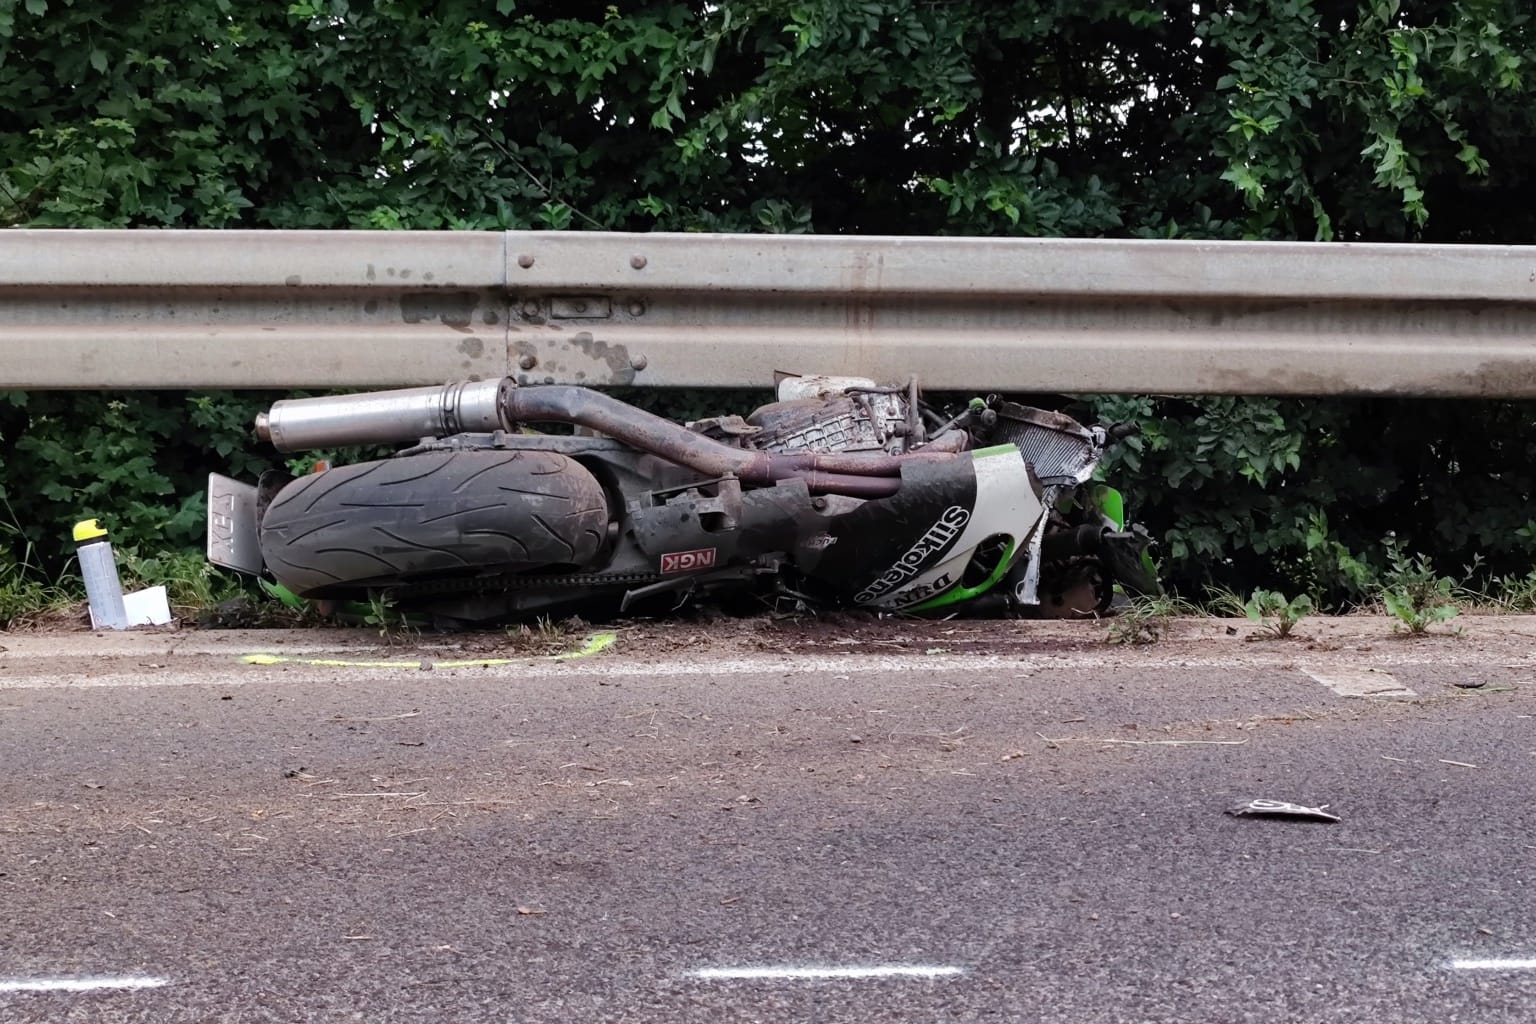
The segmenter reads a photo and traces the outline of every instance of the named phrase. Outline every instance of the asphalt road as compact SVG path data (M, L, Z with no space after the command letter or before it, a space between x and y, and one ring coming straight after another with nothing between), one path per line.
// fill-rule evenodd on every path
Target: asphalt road
M174 654L0 639L0 842L0 1021L646 1021L1128 1021L1529 1021L1536 1010L1536 813L1536 661L1516 646L1469 664L1453 645L1352 656L1297 648L1108 652L1101 646L1047 654L797 657L709 652L432 670L306 664L303 645L283 648L296 662L243 664L236 644ZM1223 810L1255 797L1331 806L1340 824L1230 817ZM1381 682L1370 698L1339 696L1351 668ZM410 660L415 654L351 652L352 659Z

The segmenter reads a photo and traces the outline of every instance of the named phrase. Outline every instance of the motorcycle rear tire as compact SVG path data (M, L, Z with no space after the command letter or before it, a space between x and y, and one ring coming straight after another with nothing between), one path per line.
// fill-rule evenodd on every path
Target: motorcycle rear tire
M259 531L262 554L269 569L286 587L303 596L334 596L434 579L469 577L557 567L588 569L604 547L610 515L605 494L597 479L577 461L555 453L527 451L436 452L337 467L296 480L281 490L264 513Z

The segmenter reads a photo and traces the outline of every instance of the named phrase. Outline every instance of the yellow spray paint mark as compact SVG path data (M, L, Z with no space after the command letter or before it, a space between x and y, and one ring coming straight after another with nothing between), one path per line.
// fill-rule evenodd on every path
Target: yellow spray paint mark
M579 650L552 656L552 660L562 661L575 659L590 656L601 652L613 646L617 639L617 634L612 631L594 634L588 638L584 646Z
M421 669L425 664L419 660L412 661L400 660L376 661L319 658L311 659L289 657L272 654L255 653L242 656L241 661L247 664L265 666L289 664L317 667L411 669ZM564 661L586 657L600 653L616 644L617 634L612 631L590 635L581 648L555 655L547 656L547 660ZM504 666L526 662L526 658L487 658L481 659L427 662L434 668L448 669Z

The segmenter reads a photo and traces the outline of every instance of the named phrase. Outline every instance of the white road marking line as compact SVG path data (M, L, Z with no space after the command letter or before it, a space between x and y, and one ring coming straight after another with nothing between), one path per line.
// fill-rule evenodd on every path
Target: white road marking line
M630 678L772 674L787 675L836 674L850 678L870 674L1007 672L1026 674L1037 671L1124 669L1143 666L1133 655L1108 655L1074 651L1066 655L956 655L934 656L894 655L772 655L692 661L663 660L633 664L616 657L598 663L588 660L464 670L461 679L501 682L510 679L568 678L598 672L605 677ZM239 663L238 655L230 654L228 672L201 665L179 667L173 660L162 673L131 672L0 675L0 691L30 689L142 688L172 686L237 686L283 682L285 676ZM1288 664L1277 660L1243 664L1227 656L1192 656L1179 658L1177 667L1185 669L1255 669ZM1383 670L1366 674L1365 692L1346 696L1401 697L1418 696ZM1367 658L1392 667L1431 667L1445 663L1417 656L1381 655ZM348 677L381 682L423 678L418 669L399 669ZM1330 689L1343 672L1322 670L1307 673ZM1500 663L1505 668L1536 666L1536 655L1524 655ZM325 669L306 669L315 674Z
M0 979L0 994L34 992L84 992L104 990L131 990L157 988L170 984L169 979L152 977L127 977L111 978L100 977L96 978L74 978Z
M785 966L742 968L702 968L685 972L685 977L703 980L817 980L830 979L879 980L895 978L916 978L927 979L958 976L965 972L962 968L951 966L901 965L866 967L797 967Z
M1329 669L1325 671L1302 668L1304 672L1319 683L1341 696L1350 697L1410 698L1418 696L1415 691L1399 683L1391 674L1379 669L1370 668L1354 669Z
M1454 959L1450 961L1448 966L1454 969L1473 970L1525 970L1536 969L1536 958L1521 959L1517 958L1505 959Z

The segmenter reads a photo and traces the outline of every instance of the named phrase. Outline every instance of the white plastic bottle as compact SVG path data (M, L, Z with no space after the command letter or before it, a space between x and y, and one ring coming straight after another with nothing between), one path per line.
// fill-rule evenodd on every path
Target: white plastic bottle
M128 625L121 585L114 554L107 537L107 531L101 527L98 520L93 519L76 523L72 536L77 544L77 554L88 597L92 626L96 629L126 629Z

